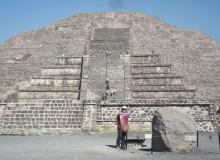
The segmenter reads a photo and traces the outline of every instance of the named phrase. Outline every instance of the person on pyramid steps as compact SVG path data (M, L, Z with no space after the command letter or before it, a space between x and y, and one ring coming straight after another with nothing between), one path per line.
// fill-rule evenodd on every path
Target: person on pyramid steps
M129 120L129 115L128 111L127 106L123 106L121 109L120 113L119 111L118 113L116 119L117 117L117 130L118 132L116 144L116 148L124 150L125 148L126 150L126 142L127 134L129 129L128 118Z

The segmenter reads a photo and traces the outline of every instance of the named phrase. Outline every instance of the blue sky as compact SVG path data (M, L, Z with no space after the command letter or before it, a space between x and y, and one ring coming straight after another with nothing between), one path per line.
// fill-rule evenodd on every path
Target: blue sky
M71 15L84 12L117 11L132 11L145 13L147 15L155 16L160 17L162 21L176 26L180 28L186 29L199 30L207 33L211 36L216 40L220 42L220 0L0 0L0 43L2 43L11 37L20 32L25 32L32 31L56 22L57 21L65 18Z

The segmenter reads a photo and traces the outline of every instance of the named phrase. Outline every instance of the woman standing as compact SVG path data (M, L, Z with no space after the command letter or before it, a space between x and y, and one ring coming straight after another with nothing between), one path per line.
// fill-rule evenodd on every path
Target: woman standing
M121 109L121 110L117 115L117 130L118 132L116 144L116 148L119 148L124 150L125 148L125 139L127 136L128 131L129 127L128 123L129 115L127 110L127 106L123 106Z

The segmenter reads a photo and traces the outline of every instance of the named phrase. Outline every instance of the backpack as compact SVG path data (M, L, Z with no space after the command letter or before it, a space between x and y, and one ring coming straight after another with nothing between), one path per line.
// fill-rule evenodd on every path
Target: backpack
M120 117L121 127L122 131L127 133L129 129L129 124L125 122L124 115L120 115Z

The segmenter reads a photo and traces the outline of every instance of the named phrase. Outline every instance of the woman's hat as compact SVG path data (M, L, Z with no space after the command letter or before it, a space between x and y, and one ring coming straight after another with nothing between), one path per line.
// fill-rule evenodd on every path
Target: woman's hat
M124 110L122 109L127 110L127 106L123 106L122 108L121 106L121 110Z

